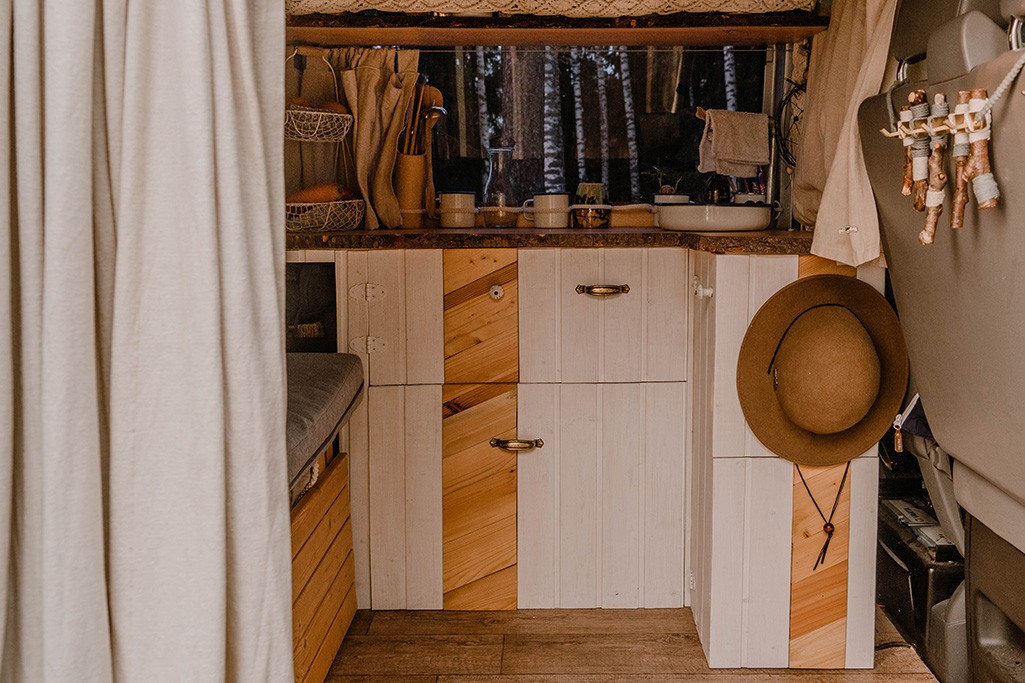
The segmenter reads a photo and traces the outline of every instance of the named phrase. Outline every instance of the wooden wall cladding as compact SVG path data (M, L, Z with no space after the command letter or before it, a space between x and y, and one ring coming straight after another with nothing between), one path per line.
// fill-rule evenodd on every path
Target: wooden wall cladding
M448 385L443 388L442 426L443 532L443 576L444 608L458 610L496 610L515 609L517 600L517 461L514 453L491 447L491 438L514 439L517 431L517 386L509 384Z
M513 249L444 250L444 343L445 383L459 383L517 382L519 376L517 258L517 250Z

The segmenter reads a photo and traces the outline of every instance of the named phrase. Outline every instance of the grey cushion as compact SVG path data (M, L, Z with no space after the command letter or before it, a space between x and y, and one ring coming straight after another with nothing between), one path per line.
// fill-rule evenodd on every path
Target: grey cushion
M287 466L290 486L301 475L341 424L345 422L358 404L363 391L363 368L359 357L349 354L311 353L287 353L287 368L288 409L287 414Z

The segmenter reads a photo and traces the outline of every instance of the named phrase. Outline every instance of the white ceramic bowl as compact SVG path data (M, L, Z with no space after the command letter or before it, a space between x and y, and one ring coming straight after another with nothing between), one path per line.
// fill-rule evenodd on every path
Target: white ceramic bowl
M653 203L656 205L667 204L685 204L690 202L690 198L689 195L683 194L655 194L653 198L654 199Z
M770 206L740 205L659 204L655 206L656 223L661 229L680 231L711 232L731 232L754 231L766 229L771 221L771 210Z

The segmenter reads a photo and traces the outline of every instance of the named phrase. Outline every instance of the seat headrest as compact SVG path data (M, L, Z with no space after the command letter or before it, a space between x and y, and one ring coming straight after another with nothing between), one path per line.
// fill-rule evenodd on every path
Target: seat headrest
M1009 20L1015 17L1025 17L1025 0L1000 0L1000 12L1003 18Z
M1025 0L901 0L896 17L890 51L893 58L900 60L913 62L926 56L929 35L940 26L955 17L974 10L980 11L1002 26L1006 24L1003 17L1008 15L1004 10L1006 6L1011 6L1025 14Z

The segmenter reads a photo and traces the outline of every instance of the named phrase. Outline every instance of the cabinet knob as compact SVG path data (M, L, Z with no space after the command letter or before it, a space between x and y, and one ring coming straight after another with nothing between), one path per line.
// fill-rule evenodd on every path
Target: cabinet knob
M510 451L525 451L532 450L536 448L542 448L544 444L543 440L539 438L530 440L512 439L504 440L496 437L490 440L490 446L494 448L498 448Z
M611 285L603 284L587 285L579 284L574 290L579 294L584 294L596 297L606 297L628 293L630 289L629 285L625 284L619 285Z
M713 297L714 293L713 288L703 286L696 276L693 281L693 289L695 296L701 299L709 299Z

